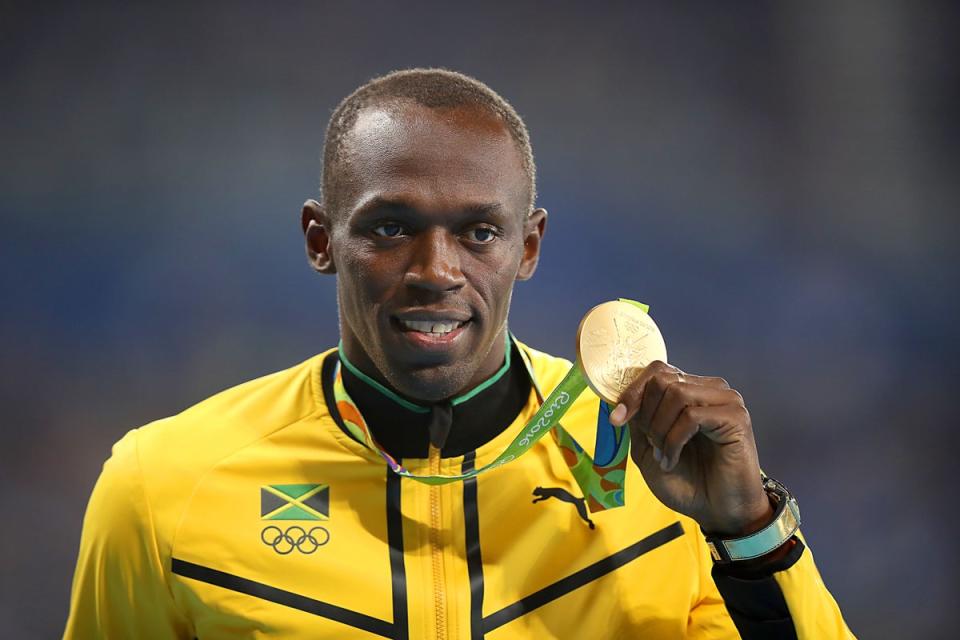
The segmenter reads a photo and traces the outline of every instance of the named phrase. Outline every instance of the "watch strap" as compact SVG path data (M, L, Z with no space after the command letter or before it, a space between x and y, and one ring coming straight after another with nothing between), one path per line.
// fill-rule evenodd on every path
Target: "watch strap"
M794 536L801 524L799 508L796 500L789 492L783 484L772 478L762 476L764 490L776 503L774 517L771 523L759 531L743 537L730 539L716 536L706 536L706 542L714 561L719 564L724 564L738 561L754 559L765 555L778 548Z

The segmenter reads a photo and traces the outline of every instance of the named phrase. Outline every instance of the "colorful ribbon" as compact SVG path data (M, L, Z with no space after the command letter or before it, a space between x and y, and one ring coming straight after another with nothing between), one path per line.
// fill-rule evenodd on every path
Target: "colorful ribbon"
M377 443L359 410L347 392L343 383L340 363L336 369L333 389L337 408L346 427L354 437L383 458L391 470L401 476L432 485L446 484L470 478L513 461L530 449L540 439L551 431L561 451L564 460L584 495L589 511L594 512L624 506L624 486L630 439L627 426L613 426L609 420L610 407L603 401L599 401L595 455L592 459L571 434L559 424L560 419L588 386L579 362L575 363L554 390L544 399L533 372L532 365L523 349L518 349L541 405L536 413L501 454L488 464L465 473L446 475L441 474L419 475L411 473ZM511 351L508 337L507 354ZM645 310L647 305L635 303Z

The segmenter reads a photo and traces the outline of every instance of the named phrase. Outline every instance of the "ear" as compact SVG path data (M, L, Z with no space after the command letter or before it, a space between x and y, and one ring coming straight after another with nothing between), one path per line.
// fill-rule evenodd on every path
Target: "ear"
M544 208L537 208L530 213L525 224L523 255L516 279L520 281L527 280L532 277L536 270L539 261L541 242L545 232L548 214Z
M318 272L326 274L332 274L336 273L331 244L329 220L323 207L316 200L310 199L304 203L301 213L301 224L305 239L308 262Z

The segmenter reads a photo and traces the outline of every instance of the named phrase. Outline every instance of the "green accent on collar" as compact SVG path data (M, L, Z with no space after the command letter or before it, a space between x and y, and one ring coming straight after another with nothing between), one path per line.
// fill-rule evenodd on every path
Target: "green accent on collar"
M453 399L450 405L456 406L465 402L471 399L491 386L501 379L511 367L511 346L510 331L505 331L505 358L504 363L498 371L485 381L470 391Z
M398 394L362 372L345 356L342 341L338 344L339 358L352 374L396 403L407 409L416 413L430 413L431 409L429 407L417 404L405 399ZM504 363L496 373L473 389L451 400L451 406L456 406L473 398L500 380L509 371L511 364L511 336L508 330L505 336L505 358Z
M411 411L418 413L429 413L430 409L411 402L403 398L385 386L362 372L347 358L341 341L338 346L339 357L348 370L364 382L398 404Z

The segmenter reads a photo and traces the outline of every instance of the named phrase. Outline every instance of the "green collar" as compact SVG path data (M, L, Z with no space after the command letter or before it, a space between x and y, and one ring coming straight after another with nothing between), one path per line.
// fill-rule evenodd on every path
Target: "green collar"
M430 413L430 407L414 403L406 399L361 371L346 357L342 341L338 345L339 358L345 367L356 377L394 402L410 411L423 414ZM500 369L489 378L469 391L452 399L449 404L454 407L468 401L494 384L504 376L511 367L511 333L507 331L505 337L505 360Z

